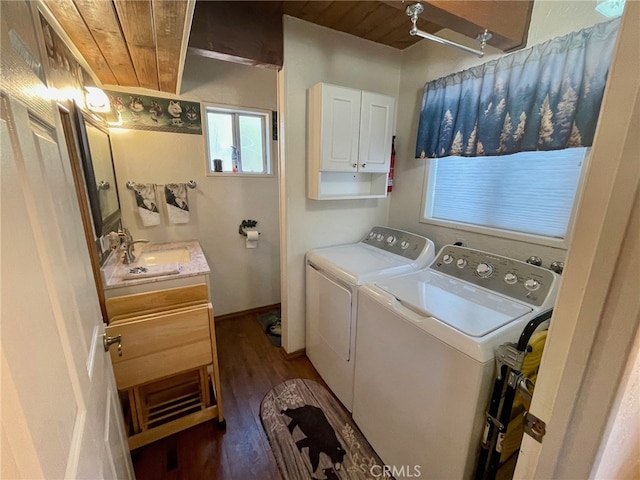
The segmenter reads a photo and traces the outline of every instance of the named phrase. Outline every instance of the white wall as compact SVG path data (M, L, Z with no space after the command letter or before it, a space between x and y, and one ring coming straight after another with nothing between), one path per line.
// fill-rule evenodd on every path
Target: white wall
M278 183L277 172L270 178L222 177L206 176L205 136L199 135L112 129L111 133L117 180L121 199L123 224L129 228L136 239L147 239L153 242L162 242L195 239L199 240L211 268L211 294L216 316L280 302L279 230L278 225ZM185 64L181 98L187 100L277 110L277 75L275 71L230 63L188 54ZM126 181L162 184L195 180L198 188L188 191L191 215L190 223L181 225L168 225L165 215L160 226L143 227L136 213L133 192L126 188ZM238 227L243 219L257 220L261 235L258 249L246 249L243 237L238 234ZM273 158L277 152L274 141ZM141 92L151 96L155 93Z
M281 126L285 141L282 158L284 182L281 186L281 218L283 222L283 292L283 346L289 353L305 347L305 302L304 257L307 251L317 247L358 241L374 224L387 224L388 199L341 200L323 201L306 199L306 121L307 89L319 81L386 94L397 97L400 80L400 51L289 17L284 17L284 67L281 73Z
M424 235L432 239L438 248L445 244L461 240L469 246L524 260L533 254L542 258L545 266L556 260L565 260L566 249L555 248L449 228L420 223L426 160L414 159L419 112L424 85L429 81L497 58L502 53L492 48L487 49L487 55L480 59L447 46L424 40L403 51L396 145L396 162L394 180L394 189L391 195L389 225ZM535 0L528 37L527 46L531 46L562 35L608 20L595 11L595 1L557 1ZM438 35L474 47L473 40L451 31L438 32Z

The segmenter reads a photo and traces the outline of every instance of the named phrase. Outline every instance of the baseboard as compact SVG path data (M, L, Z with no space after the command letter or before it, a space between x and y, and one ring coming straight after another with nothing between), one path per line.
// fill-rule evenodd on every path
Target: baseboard
M282 304L278 303L276 304L258 307L242 311L227 314L214 317L216 322L224 320L234 319L250 315L267 313L280 308Z
M300 349L289 353L282 347L280 347L280 351L283 356L286 360L291 360L304 356L306 353L305 348Z

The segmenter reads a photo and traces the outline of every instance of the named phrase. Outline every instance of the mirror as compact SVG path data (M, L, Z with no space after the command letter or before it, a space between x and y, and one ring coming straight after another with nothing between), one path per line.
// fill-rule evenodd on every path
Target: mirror
M76 108L82 165L87 189L96 236L100 237L113 230L117 230L117 225L120 220L120 205L116 181L109 134L108 130L88 114L83 112Z

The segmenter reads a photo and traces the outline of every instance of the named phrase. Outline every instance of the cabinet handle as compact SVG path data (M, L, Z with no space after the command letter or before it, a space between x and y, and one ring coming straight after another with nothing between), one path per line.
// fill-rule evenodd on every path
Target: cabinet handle
M355 163L353 164L352 165L353 168L357 168L357 163Z
M118 355L122 357L122 350L121 335L119 335L112 337L107 336L106 334L107 333L103 334L103 343L104 351L107 352L109 351L111 345L116 344L117 344L118 351Z
M363 169L364 168L366 167L366 163L362 163L361 165Z

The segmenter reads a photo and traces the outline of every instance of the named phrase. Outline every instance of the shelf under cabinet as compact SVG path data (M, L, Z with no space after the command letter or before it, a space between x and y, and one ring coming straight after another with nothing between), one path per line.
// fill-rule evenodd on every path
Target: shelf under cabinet
M387 195L387 185L388 173L363 173L341 172L325 172L321 171L313 174L313 179L309 185L308 197L312 199L319 200L356 199L371 198L385 198Z

